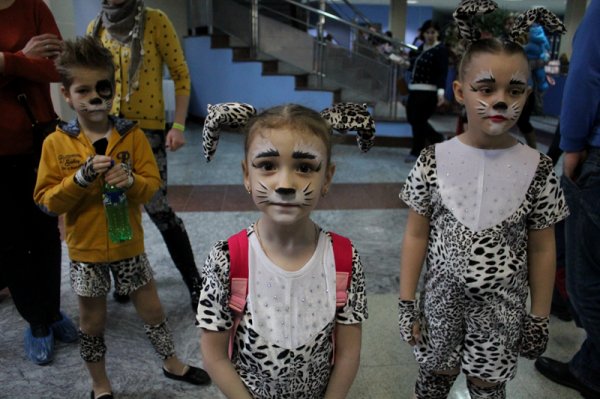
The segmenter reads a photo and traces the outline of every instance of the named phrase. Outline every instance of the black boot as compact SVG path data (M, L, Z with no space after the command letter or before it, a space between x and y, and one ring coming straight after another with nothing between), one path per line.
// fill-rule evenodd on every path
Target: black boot
M190 295L192 309L195 315L197 311L200 293L200 275L196 266L191 246L188 235L184 227L177 225L161 232L166 245L173 261L176 267L182 275L184 282L188 288Z

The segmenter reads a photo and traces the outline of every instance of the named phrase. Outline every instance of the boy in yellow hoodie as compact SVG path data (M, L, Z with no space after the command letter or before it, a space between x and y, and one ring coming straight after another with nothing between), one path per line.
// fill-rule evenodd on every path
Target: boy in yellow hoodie
M137 312L145 323L144 328L153 346L163 361L163 371L166 377L200 385L210 381L204 370L183 364L176 356L173 342L159 298L149 263L144 251L144 242L140 205L148 201L160 186L160 177L150 146L143 132L134 122L109 116L114 94L114 67L111 54L95 38L84 37L65 42L63 51L56 61L62 82L62 90L65 100L77 112L77 118L67 123L61 122L56 131L45 140L34 195L35 202L46 212L65 215L66 240L69 252L71 285L78 296L80 315L80 352L92 379L92 398L112 398L112 389L106 373L104 356L106 351L103 334L106 322L106 296L110 289L110 272L115 279L115 291L131 296ZM102 189L105 184L125 190L132 233L132 239L116 243L110 240L103 203Z

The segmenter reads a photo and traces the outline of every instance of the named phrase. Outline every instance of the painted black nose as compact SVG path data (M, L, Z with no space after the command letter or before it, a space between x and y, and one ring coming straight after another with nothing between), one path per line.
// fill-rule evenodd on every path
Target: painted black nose
M290 195L295 194L296 190L292 188L278 188L274 191L277 193L281 195Z
M496 110L506 110L508 109L508 105L504 102L501 101L493 105L493 109Z
M93 105L101 105L103 101L101 98L97 97L95 98L91 100L90 99L90 104Z

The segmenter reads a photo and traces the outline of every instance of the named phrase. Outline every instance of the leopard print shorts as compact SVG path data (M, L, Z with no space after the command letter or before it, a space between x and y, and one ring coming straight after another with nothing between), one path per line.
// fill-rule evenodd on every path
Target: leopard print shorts
M70 275L71 285L76 294L83 297L102 297L107 295L111 287L111 281L110 274L112 273L115 284L115 291L121 295L128 295L150 282L153 277L153 273L145 253L137 256L110 263L92 263L75 261L71 261L70 266Z

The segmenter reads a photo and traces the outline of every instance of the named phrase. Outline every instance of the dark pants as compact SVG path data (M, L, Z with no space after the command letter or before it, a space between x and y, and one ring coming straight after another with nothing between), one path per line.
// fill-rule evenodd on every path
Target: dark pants
M534 92L531 92L528 97L524 105L521 113L518 119L516 124L520 132L523 134L529 133L534 131L534 127L530 122L530 118L534 110L535 106L535 96Z
M443 141L444 137L433 128L428 122L429 118L433 115L437 107L437 92L433 91L422 91L416 90L410 92L407 100L406 109L407 119L412 128L413 141L412 142L412 148L410 154L418 157L421 151L427 144L434 144Z
M570 361L570 370L579 380L589 387L600 393L600 247L599 243L600 231L600 148L591 148L586 160L583 164L579 176L575 182L563 176L562 185L571 214L567 219L565 227L566 247L566 264L567 288L570 300L575 313L575 320L578 326L584 328L587 336L580 349Z
M555 132L553 136L553 139L546 154L552 159L553 164L555 167L563 152L560 148L560 140L561 136L560 131L560 124L558 124L556 128Z
M165 141L166 132L163 130L145 130L145 134L149 141L158 166L161 179L161 187L149 202L145 206L145 210L160 232L176 267L182 275L184 281L190 290L199 284L200 276L197 269L188 235L182 220L177 216L168 203L167 194L167 161Z
M15 306L22 317L32 325L48 325L61 319L59 312L60 305L61 251L60 235L56 216L52 217L40 211L33 201L33 191L36 178L33 167L32 157L27 155L20 156L0 156L0 178L4 187L0 196L0 208L2 212L2 226L0 230L0 278L10 290Z

